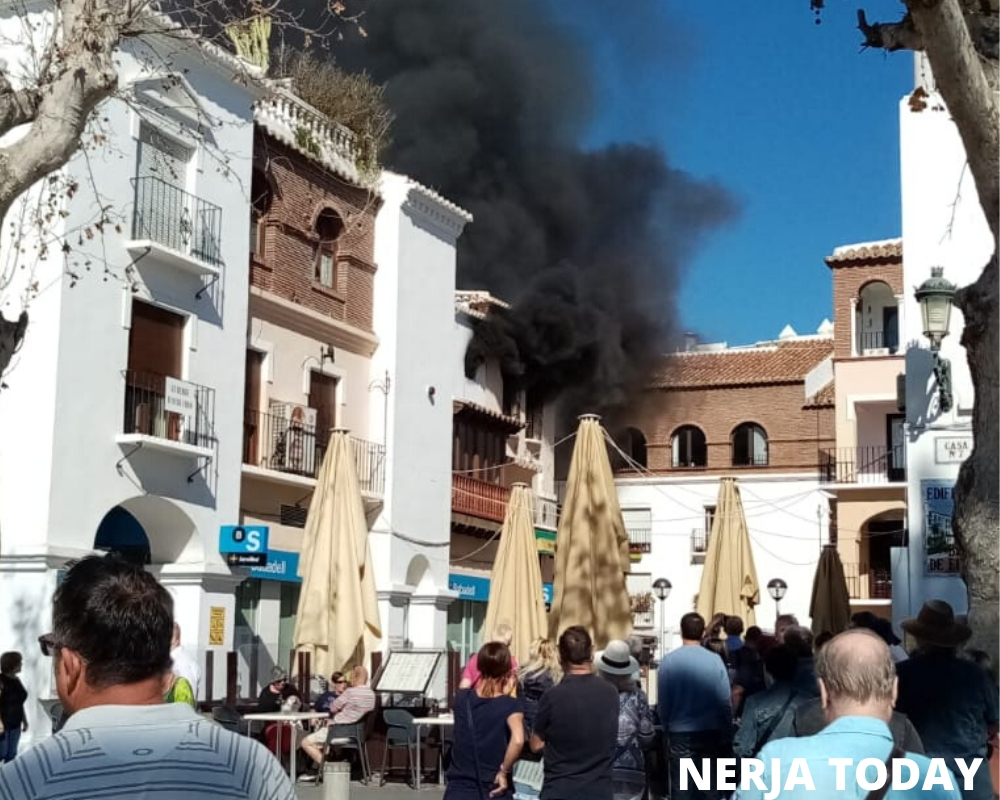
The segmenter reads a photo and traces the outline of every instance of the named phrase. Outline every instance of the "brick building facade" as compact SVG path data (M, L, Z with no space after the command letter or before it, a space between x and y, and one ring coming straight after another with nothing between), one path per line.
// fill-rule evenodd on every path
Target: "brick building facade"
M257 104L251 189L249 324L247 331L240 524L269 527L268 571L254 572L237 589L236 645L243 657L244 686L256 687L274 663L287 663L299 594L297 566L309 503L333 428L349 429L361 488L370 522L384 505L385 455L383 415L379 414L375 436L369 434L373 356L379 341L374 331L375 227L381 200L372 183L359 174L355 165L352 134L283 88Z
M892 550L903 547L906 540L906 440L904 411L899 407L897 382L906 369L902 336L904 300L902 241L897 239L840 246L824 259L831 272L835 315L835 413L836 445L823 453L823 478L826 489L836 497L836 539L854 608L892 616Z
M834 445L833 392L828 384L806 397L806 376L833 354L833 342L827 335L819 338L795 338L748 348L697 349L668 356L650 385L649 411L637 430L645 444L647 469L655 473L687 472L695 470L715 474L744 470L780 472L817 471L819 449Z
M374 272L374 224L380 201L371 192L345 180L258 127L255 144L252 195L254 205L255 239L251 261L251 285L362 330L371 331ZM332 275L322 276L320 260L325 246L332 257ZM332 238L324 230L324 224L331 228Z

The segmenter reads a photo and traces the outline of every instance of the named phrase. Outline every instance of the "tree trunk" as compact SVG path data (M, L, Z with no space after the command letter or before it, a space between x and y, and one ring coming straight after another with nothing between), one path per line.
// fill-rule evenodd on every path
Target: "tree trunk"
M966 350L975 396L973 415L973 452L960 469L956 485L953 530L962 565L962 576L968 589L969 621L974 633L970 646L986 651L996 664L1000 658L1000 513L1000 412L997 395L1000 388L1000 329L997 244L1000 233L1000 128L996 93L997 63L981 57L973 44L963 7L958 0L905 0L914 24L922 35L923 43L938 89L959 131L981 206L994 239L994 255L976 282L958 292L954 301L966 319L961 341ZM994 11L983 8L980 13L996 15Z
M966 349L975 395L973 415L973 451L960 468L955 494L953 529L962 564L962 573L969 593L969 623L974 632L969 646L986 651L997 664L1000 657L1000 515L1000 443L998 439L998 395L1000 391L1000 344L998 258L996 253L978 280L958 293L955 302L966 318L961 342Z

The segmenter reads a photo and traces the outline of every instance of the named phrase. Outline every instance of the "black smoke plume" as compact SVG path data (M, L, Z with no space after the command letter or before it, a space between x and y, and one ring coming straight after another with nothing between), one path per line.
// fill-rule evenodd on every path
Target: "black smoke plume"
M610 411L625 404L678 328L676 299L686 259L710 231L735 217L736 204L722 186L696 179L671 165L662 149L636 144L619 144L588 151L577 145L594 112L592 70L580 41L556 22L539 0L373 0L366 7L366 39L335 50L337 61L348 69L363 68L387 87L387 98L396 118L387 165L431 186L475 215L460 240L458 254L459 288L486 289L513 304L511 310L481 324L465 358L470 371L488 357L501 359L505 372L540 400L561 396L568 410Z

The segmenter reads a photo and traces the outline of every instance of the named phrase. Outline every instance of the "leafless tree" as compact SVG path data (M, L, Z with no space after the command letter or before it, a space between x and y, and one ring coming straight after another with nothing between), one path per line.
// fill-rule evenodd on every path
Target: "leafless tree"
M1000 514L1000 452L1000 411L998 405L1000 366L998 256L997 245L1000 234L1000 119L998 115L998 53L1000 49L999 0L903 0L903 17L891 23L869 23L863 10L857 14L865 45L890 51L909 50L925 52L938 89L957 127L985 217L994 238L994 253L975 282L960 289L954 302L966 318L961 341L965 347L975 393L973 416L973 452L961 466L956 487L953 526L969 596L969 618L974 634L972 646L990 653L996 664L1000 631ZM822 0L813 0L813 8L822 7Z

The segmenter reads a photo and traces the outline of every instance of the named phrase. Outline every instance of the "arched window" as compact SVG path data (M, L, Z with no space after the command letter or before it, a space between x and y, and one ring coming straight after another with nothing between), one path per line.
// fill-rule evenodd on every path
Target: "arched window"
M314 269L314 279L323 286L331 288L336 288L336 269L338 240L343 230L343 222L337 213L331 209L326 209L318 215L314 228L318 240L316 246Z
M644 468L648 467L647 454L647 448L646 439L642 432L635 428L625 428L622 438L622 448L636 464Z
M265 221L270 209L273 198L273 193L270 183L262 170L254 169L252 175L250 204L251 216L250 241L250 253L260 258L264 258L265 232Z
M691 425L686 425L676 429L671 438L671 446L672 468L703 467L707 466L707 449L705 435L698 427Z
M742 423L733 432L731 440L732 448L732 466L768 466L768 443L766 431L759 425L752 423Z

